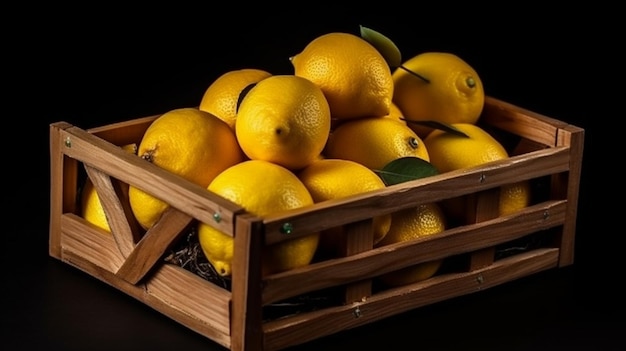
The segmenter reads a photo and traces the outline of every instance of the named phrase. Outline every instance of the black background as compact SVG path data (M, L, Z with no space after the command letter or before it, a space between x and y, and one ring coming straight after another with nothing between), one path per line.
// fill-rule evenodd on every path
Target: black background
M601 80L621 71L610 63L613 33L606 19L612 11L586 7L549 10L542 7L508 5L483 9L452 7L443 8L403 7L399 4L360 5L340 11L330 4L293 4L289 7L273 8L234 4L188 7L111 8L94 3L89 8L33 5L6 16L18 18L15 25L5 32L3 113L5 155L4 174L2 321L0 329L4 349L101 350L147 349L154 350L219 350L223 348L96 279L48 256L49 182L48 124L62 120L86 128L161 113L173 108L197 105L206 87L221 74L234 68L257 67L277 74L293 72L287 57L299 52L314 37L332 31L357 33L360 24L384 33L398 45L405 59L424 51L448 51L457 54L473 66L481 76L487 94L585 129L585 150L579 204L575 263L571 266L541 273L474 294L449 300L301 345L292 350L341 350L384 346L386 350L616 350L624 348L623 290L617 286L623 276L619 238L624 232L611 212L624 206L609 204L611 195L609 179L599 180L599 147L602 119L613 102L598 97L610 95L610 84Z

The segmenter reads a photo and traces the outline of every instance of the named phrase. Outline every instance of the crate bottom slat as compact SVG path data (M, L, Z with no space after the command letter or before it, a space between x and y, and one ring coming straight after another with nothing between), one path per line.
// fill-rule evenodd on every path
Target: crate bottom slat
M388 290L371 296L364 301L342 306L327 308L267 322L263 326L265 337L265 350L278 350L363 325L420 307L448 299L481 291L513 280L558 267L559 248L541 248L499 260L488 266L469 272L443 274L418 283Z

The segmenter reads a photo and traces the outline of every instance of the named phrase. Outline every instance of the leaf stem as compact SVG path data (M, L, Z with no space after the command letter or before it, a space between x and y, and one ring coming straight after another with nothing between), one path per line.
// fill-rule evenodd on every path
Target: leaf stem
M401 64L398 68L402 69L411 74L417 77L426 83L430 83L430 80L421 75L410 70L402 65Z

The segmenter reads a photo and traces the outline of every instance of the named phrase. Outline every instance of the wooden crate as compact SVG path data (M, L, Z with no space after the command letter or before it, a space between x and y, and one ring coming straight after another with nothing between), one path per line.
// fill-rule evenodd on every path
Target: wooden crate
M584 138L584 129L527 110L488 96L480 123L491 131L509 140L510 158L470 169L451 172L395 185L370 193L259 218L245 212L243 208L123 150L117 146L139 142L146 128L157 116L146 117L86 130L63 121L50 125L51 192L49 247L50 255L105 282L213 341L231 350L279 350L362 325L429 304L482 290L541 271L573 264L578 195ZM427 203L460 196L473 198L473 217L468 221L426 238L372 249L372 217ZM234 237L235 255L230 287L223 287L163 258L194 221L206 222ZM305 267L267 276L261 275L260 262L262 246L338 226L344 226L347 231L345 257L316 261ZM120 182L133 185L168 202L172 207L153 228L143 233L134 222L127 200L119 189ZM440 258L458 263L422 282L394 288L380 288L376 283L377 276L406 266ZM499 186L522 180L532 181L538 194L529 207L513 215L498 216L496 203ZM81 174L89 177L95 184L110 222L112 234L105 233L79 217ZM326 294L335 298L305 310L268 317L267 311L281 302ZM509 250L525 240L524 250ZM294 228L290 234L283 233L285 224Z

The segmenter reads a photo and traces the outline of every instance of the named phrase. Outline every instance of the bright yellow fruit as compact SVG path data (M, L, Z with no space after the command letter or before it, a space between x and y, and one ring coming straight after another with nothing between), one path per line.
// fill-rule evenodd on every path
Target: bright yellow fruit
M394 213L393 212L392 217L391 227L388 233L378 245L378 247L391 244L408 241L442 232L446 229L446 219L444 213L441 208L437 203L428 203ZM381 281L390 286L396 286L408 284L424 280L433 276L441 266L443 259L439 259L434 261L425 262L383 275L379 277Z
M90 178L86 178L83 188L81 191L81 216L87 221L108 232L111 231L110 226L98 194ZM122 149L132 154L136 154L136 144L129 144L122 146ZM128 184L124 183L120 183L124 195L128 197Z
M402 118L404 118L404 116L398 105L392 102L390 106L390 110L388 114L382 117L386 118L390 118L398 121L402 123L406 124L406 121Z
M294 68L294 74L308 79L320 86L329 102L332 118L339 120L366 117L380 117L388 114L393 94L394 86L389 66L382 55L369 43L361 37L348 33L332 32L317 37L308 43L301 52L290 58L292 64Z
M93 184L88 177L81 192L81 213L83 218L87 221L108 232L111 231L107 218L97 193Z
M477 125L465 123L453 123L452 126L466 134L469 138L459 136L440 130L435 130L428 135L423 141L429 153L431 163L441 173L459 169L472 167L493 161L508 158L508 154L504 146L486 131Z
M478 166L488 162L505 159L510 157L502 144L485 130L475 124L463 123L455 123L451 125L466 134L468 138L458 136L439 130L434 130L423 140L429 152L431 164L441 172L445 172ZM499 207L501 215L511 213L528 206L531 200L530 186L528 180L500 187L500 203ZM466 200L459 198L444 202L451 216L458 217L463 215L464 204L458 202Z
M531 182L525 181L503 185L500 189L500 196L499 215L501 216L510 214L518 211L528 206L532 200L531 193L532 195L530 183Z
M250 159L267 161L272 162L292 170L301 169L319 157L328 138L331 123L329 105L324 95L319 87L307 79L293 75L274 75L259 82L249 91L240 104L235 129L237 138L242 149Z
M384 188L385 184L377 174L365 166L353 161L340 159L326 159L315 161L297 174L309 191L315 203L333 199L342 198ZM340 247L342 234L340 228L334 229L322 232L319 250L325 254L335 255L339 254L342 248ZM391 224L391 214L373 218L374 238L373 244L377 243L384 238Z
M213 114L225 122L234 130L237 112L237 105L240 94L248 85L256 83L272 75L264 70L253 68L246 68L226 72L220 76L208 86L204 93L199 105L199 109Z
M273 163L261 160L247 160L225 170L216 177L208 186L209 190L243 207L250 213L260 217L283 211L310 205L314 203L308 190L295 174L283 167ZM263 274L277 273L309 264L315 254L319 241L319 233L316 233L285 241L266 247L263 253ZM232 275L233 243L233 238L204 223L200 222L197 227L200 245L206 257L221 276L228 276Z
M397 121L392 118L373 117L345 121L335 128L329 137L324 153L325 157L351 160L360 163L373 170L381 170L390 162L398 158L413 156L429 162L429 152L422 140L413 130L401 121Z
M225 122L210 113L194 108L179 108L165 113L153 121L144 134L138 148L138 155L149 162L201 186L205 187L221 172L225 169L244 160L244 156L238 144L234 133ZM145 229L152 227L169 205L163 201L131 185L129 192L129 197L131 208L139 224Z
M448 124L457 123L468 123L475 124L481 115L484 104L485 95L482 82L478 74L472 66L455 54L443 52L427 52L416 55L403 63L403 67L427 79L427 82L401 68L396 69L393 73L394 89L393 100L403 112L407 120L422 121L435 121ZM422 138L426 136L433 129L407 122Z

